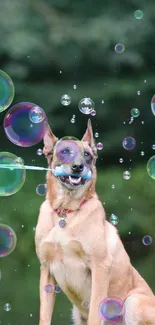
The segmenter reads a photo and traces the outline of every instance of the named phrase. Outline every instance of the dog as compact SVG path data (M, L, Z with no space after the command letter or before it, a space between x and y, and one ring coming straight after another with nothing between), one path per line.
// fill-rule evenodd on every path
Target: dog
M55 299L55 286L57 283L73 305L72 314L72 320L74 325L90 325L113 324L106 319L102 319L99 312L99 307L102 301L108 297L116 297L122 301L125 307L123 317L120 314L120 321L116 324L131 325L155 325L155 298L153 292L145 281L132 265L119 236L116 227L107 221L104 209L95 191L95 185L97 177L96 167L97 149L95 144L91 122L89 118L86 131L81 141L76 139L63 138L59 140L53 133L48 125L44 139L44 147L43 151L48 161L47 184L47 191L46 198L41 206L35 233L35 237L36 253L40 262L40 316L39 325L50 325L51 323ZM45 288L48 284L52 288L51 293L47 293ZM91 174L91 178L84 178L87 174ZM63 171L63 176L59 171Z

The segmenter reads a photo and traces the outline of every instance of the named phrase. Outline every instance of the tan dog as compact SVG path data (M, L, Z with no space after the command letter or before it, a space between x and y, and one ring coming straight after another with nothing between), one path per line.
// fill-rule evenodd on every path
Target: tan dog
M57 166L61 165L58 158L59 152L56 153L56 146L58 140L49 128L44 138L44 153L47 158L49 167L53 170L47 172L47 192L46 199L41 207L35 237L36 251L41 264L40 283L40 325L50 325L51 323L55 297L54 287L57 282L73 305L72 317L74 325L90 325L113 324L101 320L99 313L99 304L107 297L118 297L124 302L125 308L125 313L123 319L116 324L137 325L155 325L155 298L153 293L145 281L131 264L128 256L125 250L115 227L106 220L105 213L103 206L95 192L96 172L95 166L97 155L97 151L95 146L91 124L89 119L87 129L81 141L84 147L84 156L79 155L77 163L61 166L73 177L55 176L53 174ZM61 155L71 155L70 148L66 147L66 142L61 141ZM53 288L53 292L49 294L45 290L46 284L51 284ZM84 173L92 171L92 179L83 179ZM59 221L65 219L66 223L64 227L60 227ZM75 171L78 172L79 178L74 179ZM88 302L89 306L86 309L84 302ZM70 145L74 145L74 140Z

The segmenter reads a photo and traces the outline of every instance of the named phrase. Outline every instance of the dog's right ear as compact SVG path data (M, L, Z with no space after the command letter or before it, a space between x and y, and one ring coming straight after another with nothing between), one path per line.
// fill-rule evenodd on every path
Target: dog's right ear
M54 145L58 140L58 139L53 133L50 127L46 121L45 124L46 131L45 135L43 139L44 145L43 152L45 155L46 156L51 153L52 153L52 149Z

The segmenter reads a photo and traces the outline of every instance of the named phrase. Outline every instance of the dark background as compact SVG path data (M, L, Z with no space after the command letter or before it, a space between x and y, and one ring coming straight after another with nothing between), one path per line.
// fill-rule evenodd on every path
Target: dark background
M146 1L132 0L94 1L44 0L32 1L6 0L0 2L0 68L10 75L14 83L16 92L13 104L23 101L28 101L38 104L46 112L49 122L56 136L72 135L81 138L86 128L88 116L81 113L78 108L78 103L84 96L92 98L95 103L97 115L91 118L94 131L99 133L98 141L103 142L103 150L99 151L97 191L106 209L107 219L113 213L119 217L118 229L121 237L134 265L144 277L155 292L155 284L154 271L155 267L154 240L155 216L155 181L148 176L146 169L147 160L155 154L151 146L155 143L155 118L151 111L151 99L155 92L155 38L154 34L155 20L155 9L154 0ZM0 259L0 268L2 275L0 282L0 324L21 325L37 324L39 309L39 263L35 254L34 241L34 229L36 225L40 203L45 199L36 194L36 185L45 182L45 171L27 171L27 176L25 184L19 192L9 197L0 197L0 221L11 226L16 232L18 241L16 248L12 254L7 257ZM45 158L36 154L38 148L43 148L43 143L27 148L21 148L15 145L8 140L3 129L3 120L7 111L0 114L0 151L7 151L23 158L26 165L46 166ZM64 325L70 323L70 304L61 292L57 298L52 325ZM136 140L136 148L132 151L125 151L122 146L122 140L127 136L133 136ZM72 101L69 106L64 106L60 103L60 99L63 94L70 94ZM135 107L140 110L140 116L130 124L130 110ZM121 54L115 52L114 48L117 43L124 43L125 51ZM142 242L142 238L146 235L150 235L153 241L151 245L145 246ZM142 19L135 19L134 12L138 9L142 10L144 15ZM123 173L126 169L131 172L131 177L128 181L123 179ZM12 309L8 312L4 310L5 303L10 303ZM75 123L71 123L72 114L76 115ZM123 157L123 163L118 162ZM141 91L139 96L136 91ZM144 151L143 157L140 151Z

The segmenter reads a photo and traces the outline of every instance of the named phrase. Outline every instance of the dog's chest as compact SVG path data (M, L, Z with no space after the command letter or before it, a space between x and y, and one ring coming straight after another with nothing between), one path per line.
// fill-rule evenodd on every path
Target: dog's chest
M88 268L86 260L81 249L80 250L81 246L75 237L71 236L67 230L68 229L63 229L56 225L50 232L46 238L46 242L48 241L51 245L50 271L53 275L57 282L70 300L76 304L81 304L84 300L88 301L90 296L91 286L91 274Z

